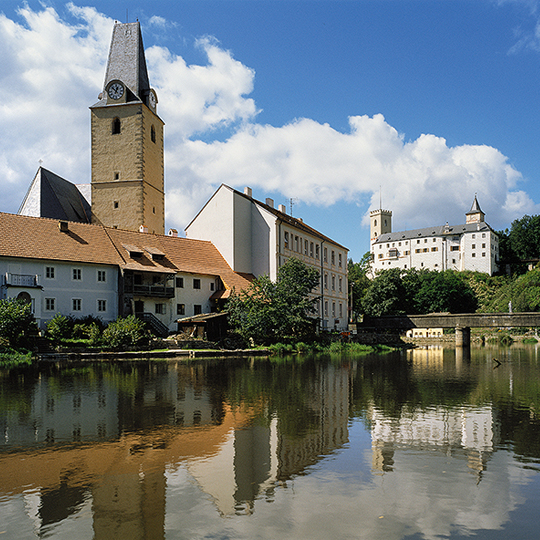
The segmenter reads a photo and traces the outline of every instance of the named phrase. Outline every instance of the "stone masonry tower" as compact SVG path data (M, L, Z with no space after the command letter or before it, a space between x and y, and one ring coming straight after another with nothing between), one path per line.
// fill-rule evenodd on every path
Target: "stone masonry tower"
M137 231L164 234L164 157L163 122L157 114L157 97L155 91L150 88L140 26L138 22L123 24L117 22L114 26L103 91L97 103L90 107L91 112L92 222L108 226Z
M388 210L377 209L370 212L370 237L371 241L373 241L382 234L388 233L392 233L392 212Z

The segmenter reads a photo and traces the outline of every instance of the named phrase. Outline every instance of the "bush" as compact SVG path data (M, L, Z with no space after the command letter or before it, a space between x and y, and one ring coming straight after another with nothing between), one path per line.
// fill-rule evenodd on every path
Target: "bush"
M4 299L0 301L0 337L11 347L19 347L27 343L31 335L37 334L37 326L31 311L31 305L23 301L14 299Z
M57 313L53 318L46 326L46 333L49 337L55 341L60 341L64 339L70 338L73 326L72 321L67 317L59 313Z
M145 345L149 343L149 337L145 329L145 323L133 315L124 318L120 318L109 324L102 334L102 338L103 344L116 349L140 345Z

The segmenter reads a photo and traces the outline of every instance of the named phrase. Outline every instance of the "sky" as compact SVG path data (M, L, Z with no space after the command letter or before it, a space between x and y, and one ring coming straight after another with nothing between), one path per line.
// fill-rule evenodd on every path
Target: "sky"
M1 0L0 7L0 211L16 213L40 164L73 183L90 183L90 108L103 88L106 63L114 21L141 23L151 86L158 92L158 113L165 123L166 227L182 231L222 182L241 191L249 185L255 198L263 201L268 197L351 251L348 255L357 262L369 248L369 211L380 207L393 211L393 231L464 222L476 194L489 224L497 231L510 227L513 220L540 213L540 0L206 0L87 2Z

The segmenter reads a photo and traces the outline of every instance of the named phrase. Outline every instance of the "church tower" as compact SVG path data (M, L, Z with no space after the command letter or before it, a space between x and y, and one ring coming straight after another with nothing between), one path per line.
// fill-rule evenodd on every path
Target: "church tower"
M485 215L481 209L477 200L476 194L470 211L466 213L466 224L473 223L479 223L485 221L484 217Z
M137 231L164 234L164 157L163 122L157 114L157 95L150 87L139 22L133 23L115 23L110 49L103 92L99 95L99 101L91 107L91 163L92 221L108 226Z

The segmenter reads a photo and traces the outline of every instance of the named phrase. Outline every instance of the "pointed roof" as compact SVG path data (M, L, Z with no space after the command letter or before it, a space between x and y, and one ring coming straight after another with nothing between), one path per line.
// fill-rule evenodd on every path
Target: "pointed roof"
M104 89L111 80L117 79L125 83L137 98L144 102L144 97L150 89L149 79L147 69L140 25L138 21L134 23L115 23L111 43L104 85Z
M86 223L91 222L91 210L90 205L75 184L64 179L40 166L19 209L18 214L36 217L42 217Z
M478 202L477 200L476 193L474 199L474 200L470 211L467 214L481 213L484 214L480 207Z

